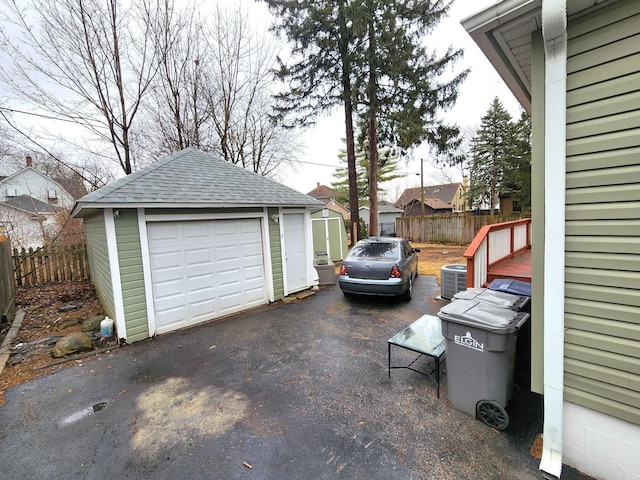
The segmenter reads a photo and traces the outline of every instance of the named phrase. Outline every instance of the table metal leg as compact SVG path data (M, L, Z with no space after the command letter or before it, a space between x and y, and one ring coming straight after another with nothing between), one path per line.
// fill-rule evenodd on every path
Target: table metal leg
M437 398L439 398L440 386L440 358L438 357L434 357L434 359L436 367L435 369L437 390Z

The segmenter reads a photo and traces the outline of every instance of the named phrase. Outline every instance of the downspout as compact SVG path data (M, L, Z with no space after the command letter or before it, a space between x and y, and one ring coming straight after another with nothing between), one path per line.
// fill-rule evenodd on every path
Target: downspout
M542 27L545 55L545 152L544 249L544 352L543 356L544 370L544 406L543 451L539 468L546 478L559 478L562 470L563 424L564 354L565 228L566 142L566 115L567 37L566 0L542 0Z

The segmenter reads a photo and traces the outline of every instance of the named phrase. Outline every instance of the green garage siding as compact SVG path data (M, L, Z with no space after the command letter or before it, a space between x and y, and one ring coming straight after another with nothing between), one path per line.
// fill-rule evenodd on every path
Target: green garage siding
M144 280L140 239L138 223L137 211L132 209L125 210L121 208L120 215L115 219L116 231L116 238L120 268L120 279L122 287L123 303L128 342L135 342L149 337Z
M96 215L91 216L84 219L88 257L90 269L90 275L91 281L95 288L98 297L107 315L116 319L110 268L105 224L103 211L99 211Z
M601 10L569 22L568 30L567 131L565 317L565 399L575 403L638 424L640 420L640 299L640 108L640 2L623 1L606 8L606 16Z
M280 229L279 224L274 222L270 216L278 214L278 208L268 208L268 225L271 260L272 274L274 293L274 300L278 300L284 298L284 287L283 264L280 236Z

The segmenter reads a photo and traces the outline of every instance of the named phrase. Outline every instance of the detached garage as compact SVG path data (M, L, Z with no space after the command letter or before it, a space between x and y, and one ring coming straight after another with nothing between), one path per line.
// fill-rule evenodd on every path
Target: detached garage
M312 233L310 211L318 208L321 202L278 183L190 147L81 198L76 204L73 215L84 218L92 282L106 311L115 321L119 339L129 343L249 309L311 287L314 281Z

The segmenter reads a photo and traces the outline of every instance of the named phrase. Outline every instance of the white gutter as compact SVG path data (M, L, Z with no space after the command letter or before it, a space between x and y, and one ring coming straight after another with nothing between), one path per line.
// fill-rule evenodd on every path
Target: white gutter
M546 478L560 477L562 465L563 428L564 346L565 217L566 151L566 85L567 39L566 0L542 0L542 27L545 55L545 144L544 257L544 359L544 415L542 460L539 467Z

